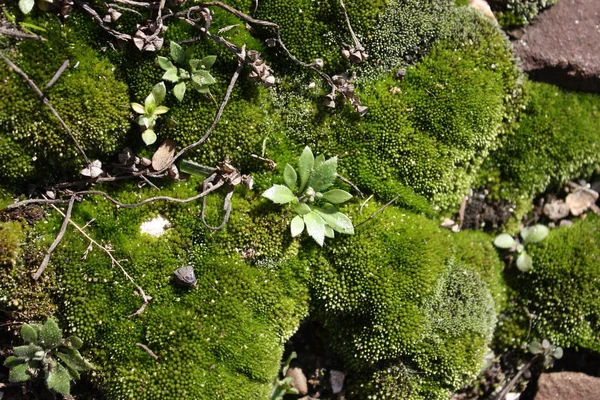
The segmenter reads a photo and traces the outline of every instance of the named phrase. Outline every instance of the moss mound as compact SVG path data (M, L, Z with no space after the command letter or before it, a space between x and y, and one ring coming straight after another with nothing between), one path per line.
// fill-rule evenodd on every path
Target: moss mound
M15 51L7 54L44 92L54 107L71 129L89 157L104 157L122 146L130 125L128 108L129 98L126 85L115 76L114 65L87 43L90 33L90 24L85 24L75 16L73 23L62 26L57 19L48 14L42 14L31 22L46 29L48 42L22 41L14 45ZM84 163L68 135L23 79L3 64L0 70L0 97L4 103L0 110L0 176L5 183L21 183L25 180L48 180L63 176L71 177L80 170ZM50 89L44 90L45 86L66 59L70 59L70 66Z
M516 28L528 25L539 13L557 3L558 0L490 0L489 2L490 6L496 15L499 22L503 28L507 29Z
M311 280L311 288L316 318L323 323L329 334L328 343L345 359L347 367L358 375L350 393L357 398L416 399L443 399L478 372L496 321L494 297L500 299L504 296L497 286L500 269L484 271L483 266L470 264L473 255L458 256L459 252L455 253L452 235L447 230L441 231L436 222L414 214L395 209L388 209L377 220L361 227L355 236L339 238L320 254L314 254L314 276ZM496 256L490 255L485 264L497 266L499 262ZM465 250L462 238L457 248ZM376 209L374 204L368 212ZM352 216L359 218L356 212Z
M520 196L530 198L542 192L548 187L557 186L572 178L590 176L600 165L600 96L596 94L569 92L549 84L528 82L526 86L526 90L530 99L524 111L519 117L519 126L515 133L507 138L505 145L489 159L491 174L485 179L489 182L500 182L495 190L502 196L515 200Z
M600 293L600 251L597 245L600 241L600 218L592 216L582 221L578 221L571 227L562 228L551 231L547 239L534 247L531 252L534 265L529 273L516 273L508 281L511 288L509 299L509 307L499 326L497 337L498 345L504 348L510 348L522 345L527 339L530 318L525 311L536 316L531 321L531 335L529 341L547 339L554 345L592 350L596 352L600 351L600 305L597 300Z

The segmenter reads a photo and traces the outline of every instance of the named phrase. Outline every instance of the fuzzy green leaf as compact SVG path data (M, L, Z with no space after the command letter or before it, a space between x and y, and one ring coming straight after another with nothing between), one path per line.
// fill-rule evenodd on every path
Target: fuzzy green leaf
M324 219L315 211L311 211L311 212L303 216L306 225L307 233L322 247L324 243L325 234L326 230L326 224Z
M296 189L297 175L297 174L295 170L291 165L287 164L286 165L284 171L284 175L283 175L285 183L288 187L290 189L293 191Z
M178 82L173 89L173 93L177 99L181 102L183 99L185 94L186 88L186 83L184 82Z
M315 169L319 166L325 161L325 157L324 154L321 154L315 157L314 167Z
M152 90L152 94L155 100L156 105L157 105L161 104L164 100L166 95L166 88L164 82L160 82L154 86Z
M42 352L43 354L44 349L38 345L32 343L27 345L21 346L17 346L13 348L13 352L16 357L24 359L33 359L37 353Z
M178 82L180 78L179 79L178 69L175 67L173 67L166 70L161 79L174 83Z
M343 203L351 199L353 196L349 193L343 190L339 189L333 189L329 191L324 193L323 194L323 199L330 202L334 204L338 204Z
M170 53L171 59L175 61L178 64L184 66L187 58L184 50L180 45L173 41L171 41L170 44Z
M311 210L310 205L309 207L306 203L298 202L300 203L293 204L292 209L299 215L303 215L307 214L312 211Z
M325 237L334 239L335 235L334 230L329 226L328 225L326 226Z
M499 235L495 238L493 243L496 247L504 249L508 249L515 245L517 243L516 242L513 238L513 237L508 234L504 233Z
M315 161L314 156L310 148L306 146L301 155L299 159L298 168L298 172L300 179L299 191L302 192L304 189L312 171Z
M23 324L20 330L20 334L25 343L37 343L38 337L37 331L31 325L27 324Z
M208 71L202 70L197 70L192 76L192 81L202 86L211 85L217 82L216 81Z
M21 359L16 356L10 356L6 358L3 364L3 366L7 367L8 368L12 368L16 366L24 363L24 360Z
M262 196L267 198L277 204L286 204L297 200L297 198L291 190L287 187L283 185L274 185L263 193Z
M40 331L39 338L39 343L46 349L58 347L61 343L62 339L62 332L56 321L53 319L48 319L42 327Z
M520 234L526 244L529 243L538 243L544 240L548 235L549 231L546 226L540 224L536 224L535 226L523 229Z
M207 69L211 68L215 62L217 57L216 55L213 55L205 57L199 62L199 66L201 66Z
M562 348L560 347L556 347L552 353L552 357L553 357L556 359L560 359L563 357L563 353L564 353Z
M64 395L68 395L70 391L70 384L71 376L68 370L60 364L57 363L55 368L47 373L46 384L47 388L54 392Z
M73 349L79 349L83 346L83 342L79 337L75 336L69 336L66 340L66 342L67 346Z
M24 364L17 365L11 368L9 372L9 376L8 380L13 383L20 382L24 382L28 380L32 377L28 370L28 363L22 363Z
M524 252L521 253L517 259L516 264L518 269L523 272L527 272L528 271L532 268L533 264L532 257L524 251Z
M544 351L542 346L539 342L535 341L533 341L528 345L528 349L530 353L535 354L539 354L543 352Z
M316 191L320 192L332 186L336 178L337 164L337 157L333 157L316 166L313 172L309 179L308 186L312 187Z
M354 234L354 228L351 220L344 214L336 210L334 206L324 208L315 208L315 210L325 221L334 231L345 234Z
M174 67L173 63L167 58L166 57L158 56L158 63L160 67L161 68L166 71Z
M86 371L91 369L91 365L85 360L77 350L68 353L60 352L55 353L58 358L68 367L77 371Z
M139 114L145 114L145 111L144 106L140 105L142 104L137 103L133 102L135 103L131 103L131 106L134 111L135 112Z
M297 215L292 220L290 225L291 233L292 237L296 237L300 235L303 231L305 226L303 218L301 216Z
M161 105L162 106L158 106L154 111L154 114L157 115L161 115L167 113L169 110L169 108Z
M20 0L19 3L19 7L21 11L25 14L29 14L33 8L35 3L35 0Z
M152 129L146 129L142 134L142 139L146 145L150 145L156 142L157 138L156 134L155 133Z

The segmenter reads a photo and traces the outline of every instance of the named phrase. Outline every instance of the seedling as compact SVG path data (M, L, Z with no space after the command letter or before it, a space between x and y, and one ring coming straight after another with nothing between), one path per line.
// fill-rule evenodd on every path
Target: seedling
M499 248L504 249L508 249L511 251L516 251L519 255L516 262L517 268L523 272L529 271L533 265L533 261L531 256L526 251L527 246L532 243L538 243L544 240L547 236L549 231L547 227L537 223L535 226L522 229L520 235L523 243L521 243L508 234L505 233L498 236L494 239L494 245Z
M282 379L276 379L269 400L283 400L285 394L299 394L298 389L292 386L292 378L286 376L288 370L291 362L297 356L295 352L292 352L286 361L282 369L282 375L285 377Z
M169 111L167 107L160 105L163 101L166 95L166 88L163 82L161 82L153 87L152 91L145 99L144 105L137 103L131 103L132 109L139 115L136 120L136 123L141 127L145 129L142 135L143 141L148 145L155 143L157 137L154 129L159 116Z
M79 337L73 336L63 339L61 330L54 319L48 319L44 325L32 324L22 324L20 332L21 336L26 345L14 347L13 351L14 355L7 358L3 365L9 368L9 381L14 383L23 382L39 379L44 381L47 388L54 393L68 395L70 391L70 381L80 378L80 373L89 370L94 367L84 359L79 352L83 344Z
M551 344L546 338L540 343L535 341L530 343L528 346L528 349L532 354L542 356L544 357L544 367L548 367L552 365L555 359L560 359L563 355L563 349L560 347L551 345Z
M306 227L307 232L319 245L323 247L325 237L334 238L334 231L345 234L354 234L354 228L350 219L344 214L338 211L334 204L341 204L351 199L352 195L340 189L334 189L324 192L328 188L332 186L337 176L337 156L326 160L323 154L315 158L308 145L301 154L298 164L298 173L291 165L287 164L284 170L284 179L285 185L274 185L261 195L278 204L290 204L297 215L292 219L290 226L292 237L299 236ZM321 203L320 207L315 205Z
M158 56L158 64L165 72L162 77L162 79L176 84L173 89L173 93L179 101L183 100L187 87L187 81L198 92L210 95L209 86L217 82L208 70L216 60L216 55L208 56L200 60L192 58L193 48L189 46L185 51L178 43L170 41L170 60L166 57Z

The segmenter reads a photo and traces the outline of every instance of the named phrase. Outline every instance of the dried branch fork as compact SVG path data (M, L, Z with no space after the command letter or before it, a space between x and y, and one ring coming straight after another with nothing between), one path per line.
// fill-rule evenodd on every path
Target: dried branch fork
M398 199L399 199L401 195L397 195L391 200L376 211L372 214L366 219L355 226L355 228L357 228L364 224L370 220L371 220L377 215L383 211L392 204Z
M4 27L0 27L0 35L3 35L13 37L20 39L24 39L42 41L46 41L48 40L38 35L28 34L20 31L16 29L8 29Z

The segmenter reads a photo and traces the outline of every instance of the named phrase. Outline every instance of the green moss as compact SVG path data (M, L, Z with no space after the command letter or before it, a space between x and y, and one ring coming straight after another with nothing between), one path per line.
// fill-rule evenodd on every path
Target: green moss
M306 266L295 257L299 248L296 242L281 239L289 228L277 214L266 215L262 202L257 202L254 194L243 192L233 198L233 212L229 223L224 230L213 234L202 226L198 215L201 203L183 205L157 204L138 209L117 211L111 204L100 198L90 198L74 207L73 220L81 226L95 216L95 221L85 230L95 239L114 249L113 255L153 300L139 318L127 318L143 304L135 288L103 252L96 248L86 253L89 241L77 232L69 229L45 273L58 279L62 319L70 332L75 332L87 345L87 355L98 367L94 381L110 399L134 398L161 399L168 397L196 399L214 399L216 395L226 399L251 398L266 398L278 370L284 343L297 329L300 319L307 314ZM140 223L160 214L172 222L172 228L158 239L139 232ZM174 269L187 264L193 264L198 281L197 288L180 288L173 283ZM127 185L120 190L110 192L121 201L133 202L152 194L151 190L139 192L133 185ZM195 193L198 181L170 185L164 193L184 198ZM221 218L223 196L213 195L208 203L208 220L215 225ZM51 239L60 220L36 226L37 234ZM157 363L135 344L143 343L160 357ZM240 254L252 248L254 256L245 258Z
M117 149L122 145L129 125L127 105L128 99L126 86L115 77L112 64L86 44L86 25L72 24L61 26L57 19L45 13L33 22L47 29L48 42L22 41L15 46L15 50L6 54L42 89L66 58L70 59L70 66L56 83L45 92L53 106L72 130L89 157L100 157ZM50 113L21 76L9 70L5 64L0 70L0 97L4 100L0 112L0 176L5 181L14 182L31 179L44 180L66 174L71 177L81 167L82 162L74 144L55 118Z
M501 348L513 348L524 344L526 340L530 341L547 339L556 346L571 347L591 350L596 352L600 351L600 306L597 299L600 294L600 252L597 245L600 240L600 218L591 215L586 220L578 221L571 227L561 228L551 231L549 237L528 251L532 255L534 264L532 270L527 273L514 272L508 281L511 288L509 299L509 307L504 314L496 336L497 345ZM531 335L527 334L531 322ZM532 321L528 315L534 315Z
M462 260L454 253L451 232L440 229L437 222L393 208L388 208L373 221L357 229L356 236L338 238L319 255L313 253L313 276L311 283L316 318L323 323L328 333L328 343L344 360L352 373L356 373L356 384L350 391L355 398L430 399L447 398L450 393L464 383L464 379L477 373L495 324L495 304L488 282L497 282L498 270L481 273L482 267L471 265L467 256ZM358 211L347 207L346 211L356 220L362 219ZM379 206L373 203L364 213L368 215Z
M558 0L490 0L489 3L497 18L501 26L505 29L512 29L522 27L527 25L542 11L557 3Z
M592 94L569 92L549 84L529 82L527 88L530 99L524 112L520 115L518 130L508 138L502 149L492 156L488 162L492 181L497 183L497 195L513 200L521 197L530 198L542 192L550 186L557 186L569 179L590 176L600 165L600 137L598 133L600 126L600 96ZM494 168L500 172L494 178Z

